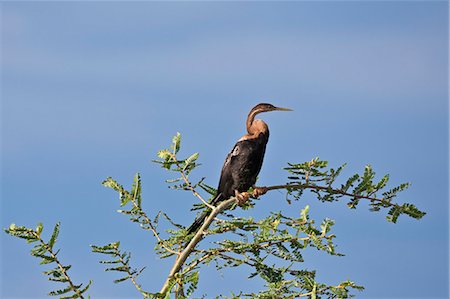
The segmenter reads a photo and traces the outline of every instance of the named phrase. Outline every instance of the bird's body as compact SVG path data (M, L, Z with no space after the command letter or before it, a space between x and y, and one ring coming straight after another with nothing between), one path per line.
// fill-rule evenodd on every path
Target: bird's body
M236 194L235 191L242 192L246 191L255 184L258 175L262 166L267 143L269 138L269 131L262 133L260 133L258 137L245 139L238 141L230 153L228 154L223 166L218 188L217 193L222 195L222 199L226 199Z
M214 205L233 196L237 193L246 192L256 183L257 178L262 166L267 143L269 139L269 130L267 124L259 119L254 119L257 113L277 110L286 111L291 110L284 108L277 108L270 104L257 104L250 112L247 119L247 134L241 137L227 156L222 169L216 196L212 200L209 204ZM189 233L196 231L210 212L203 212L188 229Z

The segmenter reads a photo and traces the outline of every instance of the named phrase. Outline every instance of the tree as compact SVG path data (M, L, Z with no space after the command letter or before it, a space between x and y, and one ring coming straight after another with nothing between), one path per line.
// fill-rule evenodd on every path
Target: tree
M237 290L229 296L233 298L348 298L356 291L364 288L349 280L333 285L327 285L316 280L316 271L302 268L303 251L310 246L334 256L343 255L335 250L334 240L335 236L331 231L334 221L326 217L319 226L309 215L309 206L305 206L298 217L289 216L281 211L273 212L262 219L233 216L233 210L237 208L238 199L232 197L215 206L210 205L205 195L214 196L216 190L205 183L205 177L193 183L188 176L198 165L199 154L195 153L182 160L178 156L182 139L179 133L173 137L171 148L159 151L156 163L177 176L166 181L171 188L191 192L198 198L199 203L194 205L193 210L209 210L210 214L197 232L189 234L184 226L177 223L165 212L159 212L152 218L142 209L141 184L140 174L136 174L131 189L126 189L109 176L102 184L118 192L121 208L118 212L127 216L145 230L149 231L156 240L155 250L161 259L172 258L174 262L160 291L145 291L137 279L146 268L133 268L130 263L131 253L121 250L119 240L106 245L93 245L91 250L104 256L100 263L106 265L106 270L123 274L114 283L129 281L144 298L188 298L202 296L201 290L196 291L200 277L199 270L203 265L214 264L218 269L248 267L253 271L249 278L260 277L265 283L265 289L249 293ZM315 158L305 163L289 163L285 169L288 175L286 184L265 187L268 191L281 189L286 190L286 198L289 202L300 199L305 192L310 191L322 202L346 201L348 208L356 209L361 200L367 201L372 212L387 211L386 220L396 224L400 215L407 215L416 219L422 218L426 214L410 203L399 204L394 201L398 193L408 188L409 184L405 183L387 190L388 174L375 182L375 173L370 165L366 166L362 174L355 174L345 179L340 178L345 164L335 168L328 167L328 162ZM64 298L85 298L85 294L91 285L92 280L86 285L74 283L68 272L70 265L65 266L58 258L59 250L53 249L59 233L59 222L54 228L49 240L45 241L41 236L44 225L40 224L34 229L13 224L5 230L8 234L36 244L31 251L31 255L41 258L41 264L52 264L56 267L44 272L50 280L64 284L63 288L52 291L48 295ZM172 227L163 234L157 227L163 218ZM242 209L252 209L257 202L257 198L243 204ZM205 243L214 236L216 242ZM253 189L247 191L252 196Z

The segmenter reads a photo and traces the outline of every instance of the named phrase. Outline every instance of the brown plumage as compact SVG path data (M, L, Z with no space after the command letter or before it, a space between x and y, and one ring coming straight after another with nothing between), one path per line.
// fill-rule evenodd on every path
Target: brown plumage
M254 186L258 175L261 169L264 157L266 147L269 137L269 129L267 124L263 121L259 119L255 119L256 115L263 112L276 111L292 111L289 109L276 107L270 104L262 103L257 105L249 112L246 123L247 130L247 134L241 137L227 156L222 169L216 196L212 199L211 204L214 205L235 195L236 192L246 192L249 188ZM206 211L198 217L188 229L189 233L196 231L210 212Z

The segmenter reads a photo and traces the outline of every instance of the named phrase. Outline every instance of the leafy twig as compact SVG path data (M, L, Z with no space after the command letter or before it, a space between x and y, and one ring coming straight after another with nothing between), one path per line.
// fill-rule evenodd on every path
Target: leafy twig
M31 251L31 255L42 259L40 264L48 264L52 263L57 264L55 268L44 272L48 277L49 280L69 284L66 288L56 290L49 293L50 296L55 296L67 294L73 291L72 295L60 297L62 299L77 298L84 299L83 295L89 288L92 283L92 280L86 286L82 288L82 284L76 285L68 274L68 271L71 267L71 265L64 266L57 257L59 250L55 251L53 248L59 234L59 228L60 224L58 222L54 227L53 232L48 242L46 242L42 239L41 234L43 230L43 226L40 222L37 226L35 230L22 226L16 226L15 224L11 224L9 228L4 231L12 236L24 239L29 243L37 243Z
M109 176L105 181L101 182L105 187L109 187L119 192L120 197L121 201L121 206L124 206L131 201L132 207L130 210L118 210L119 213L125 214L130 216L132 221L140 223L142 228L151 231L157 240L159 245L163 247L167 251L172 254L180 255L180 253L167 246L164 241L160 236L155 226L152 221L143 210L141 206L141 185L140 176L138 172L134 178L133 186L131 192L124 189L122 185L119 184Z
M105 271L110 271L125 272L126 276L115 280L114 283L119 283L130 279L133 284L138 291L146 298L154 297L152 294L143 290L140 284L137 283L136 278L142 273L145 268L139 270L131 268L129 264L131 256L131 254L126 252L122 252L119 250L120 242L115 242L104 246L99 246L91 245L92 251L96 253L99 253L111 256L114 259L100 261L100 263L105 264L113 264L118 266L106 268Z

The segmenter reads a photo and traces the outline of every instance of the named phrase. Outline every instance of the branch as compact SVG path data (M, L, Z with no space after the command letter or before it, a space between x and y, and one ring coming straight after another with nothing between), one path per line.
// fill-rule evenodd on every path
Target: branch
M133 186L131 192L124 189L122 185L119 184L109 176L105 181L101 182L103 186L111 188L118 192L120 197L121 202L121 206L126 206L130 201L133 207L129 210L118 210L118 212L124 214L129 215L133 222L138 222L142 228L146 230L150 230L158 241L158 244L168 252L172 254L180 255L178 254L180 253L176 251L167 246L164 241L160 236L155 226L152 221L143 210L141 206L141 197L140 176L138 172L134 178Z
M42 239L41 234L43 230L43 226L40 222L35 230L24 226L17 226L13 223L4 231L12 236L19 238L24 239L29 243L37 243L31 250L31 255L42 259L40 264L49 264L53 263L57 265L55 268L42 272L49 277L47 278L51 281L63 283L68 283L67 287L53 291L47 294L50 296L56 296L66 294L73 292L70 296L62 297L60 298L79 298L84 299L83 294L88 290L92 282L91 280L86 286L82 288L82 284L76 285L72 280L67 271L71 268L71 265L64 266L57 257L59 250L54 250L54 246L59 233L59 222L55 226L49 241L47 243Z
M266 187L259 187L262 188L266 188L267 190L268 191L282 189L312 189L317 190L326 191L333 194L338 194L355 198L362 199L367 199L371 201L376 201L382 203L387 204L390 206L399 206L397 205L387 201L382 198L378 198L364 195L359 195L346 192L339 189L335 189L327 186L321 186L306 184L288 184L286 185L277 185Z
M414 205L407 203L400 205L396 203L392 203L392 193L394 194L403 188L407 187L407 184L403 184L398 187L396 187L390 191L383 193L386 197L379 198L372 195L378 190L369 192L365 195L356 193L350 193L343 189L332 188L331 185L325 186L320 186L306 183L306 184L299 183L299 184L291 183L293 184L278 185L256 188L260 190L264 190L262 194L266 191L282 189L287 189L289 194L291 190L301 190L310 189L318 192L322 191L327 193L330 195L346 196L351 198L351 200L347 205L351 208L355 208L356 204L359 199L366 199L370 201L372 206L373 206L372 211L378 211L380 207L389 208L387 219L391 222L396 222L399 215L402 214L406 214L413 218L418 219L422 218L426 213L416 208Z
M130 278L130 279L135 287L139 292L145 296L146 296L146 292L142 289L141 285L138 284L135 278L136 278L136 275L127 267L126 270L126 272ZM127 263L126 262L122 257L121 255L118 255L118 257L120 261L123 266L127 266Z
M170 156L174 163L179 167L179 171L184 182L185 182L185 186L188 190L192 191L193 195L195 196L204 204L209 208L213 210L214 206L207 202L195 189L188 178L188 175L185 170L186 168L182 166L180 161L178 161L175 154L171 153L169 153Z
M73 297L76 298L84 299L84 298L78 287L76 287L67 272L67 267L63 266L62 264L57 257L57 253L54 252L53 249L36 234L35 233L35 237L39 238L39 241L41 245L45 248L52 258L57 265L58 269L59 269L63 276L65 281L70 285L70 289L74 292L77 297Z
M109 260L103 260L99 262L102 264L108 264L115 265L119 264L119 266L113 266L105 269L105 271L110 271L123 272L127 274L127 275L121 278L114 280L114 283L119 283L130 279L133 284L138 291L146 298L150 298L150 293L143 290L136 280L137 277L144 271L145 267L139 270L131 268L129 264L131 257L131 253L123 252L119 251L120 242L115 242L104 246L91 245L92 252L99 253L111 256L111 257L115 259Z
M291 181L284 185L268 187L271 189L287 189L288 193L297 199L302 195L303 190L308 189L315 193L320 201L337 201L339 197L345 196L349 197L348 207L354 209L358 204L360 199L369 199L371 208L369 209L374 212L379 211L383 208L390 208L386 217L389 222L395 223L401 214L405 214L413 218L418 219L422 218L426 213L420 210L414 205L409 203L397 204L392 203L393 198L395 198L399 192L403 191L409 187L410 183L403 183L389 190L385 189L389 179L389 174L384 175L378 182L374 183L375 173L370 165L365 165L364 172L360 175L357 173L348 178L344 184L338 188L333 188L332 185L340 174L346 164L342 165L336 169L330 168L327 169L328 162L320 160L319 158L315 158L310 161L298 164L288 163L289 167L283 168L291 174L287 178ZM383 189L382 198L376 196L376 192L382 192ZM322 181L325 185L319 186L315 184Z
M148 225L148 229L150 229L158 241L158 245L159 244L167 251L173 254L179 255L181 253L177 251L176 251L165 245L164 240L160 237L158 232L152 222L148 217L146 213L144 212L140 206L138 206L135 200L132 200L132 201L134 208L140 211L140 215L144 218L144 222ZM145 229L145 227L141 225L141 227Z
M217 215L228 208L233 204L237 202L237 198L234 197L222 202L216 207L211 210L211 212L202 225L188 244L178 257L175 262L164 284L159 293L164 295L169 291L170 282L174 277L176 273L178 273L191 253L195 248L196 245L200 242L203 237L204 232L206 231L214 220Z

